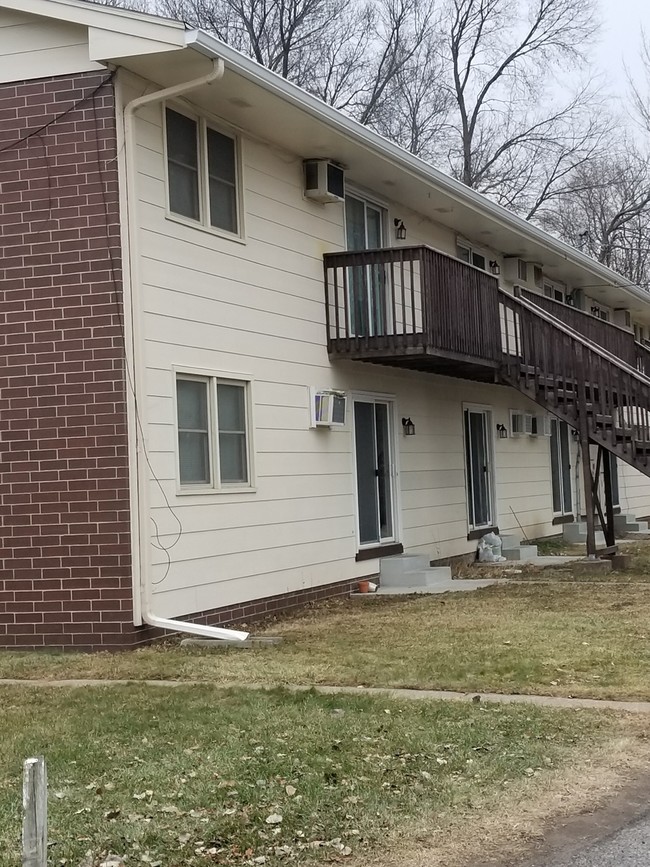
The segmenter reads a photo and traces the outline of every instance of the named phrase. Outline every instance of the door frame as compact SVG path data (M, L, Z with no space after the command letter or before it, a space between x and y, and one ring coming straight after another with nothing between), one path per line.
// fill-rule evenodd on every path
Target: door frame
M562 464L560 425L566 425L567 434L568 462L569 460L568 473L569 488L571 499L571 508L567 510L564 501L563 504L564 508L560 511L555 511L553 500L553 472L552 459L553 437L552 432L549 438L549 460L551 480L551 507L553 516L559 518L574 514L576 495L574 488L574 484L572 471L575 465L574 450L572 446L571 426L566 422L559 418L551 417L551 424L555 423L555 428L557 432L558 448L558 463L560 471L560 477L558 480L560 487L560 494L562 501L564 498L564 472Z
M491 405L487 405L468 402L462 402L461 409L462 451L463 450L467 524L470 532L484 529L488 530L492 527L497 526L498 510L498 502L496 492L496 469L494 439L492 427L494 415L494 409ZM468 458L465 441L465 411L481 413L488 415L486 428L487 432L487 440L486 447L489 464L489 479L488 492L490 500L490 523L478 526L471 523L470 518L469 485L469 476Z
M366 241L368 232L367 217L367 206L369 205L380 213L381 227L381 248L387 248L392 246L389 228L391 215L387 202L358 188L346 186L345 195L364 203L364 226ZM392 328L391 315L384 271L382 304L384 308L384 331L389 333ZM343 207L343 248L350 252L348 245L348 231L347 208L344 200ZM372 314L370 292L366 299L366 310L368 318L369 336L375 336L372 327ZM348 299L348 319L347 326L351 334L354 332L353 311L353 306L350 299ZM371 266L366 266L365 284L368 289L371 283L370 270ZM366 247L362 249L372 249Z
M399 543L403 537L402 532L402 521L399 456L399 444L397 428L397 402L396 395L365 391L349 391L351 406L351 444L355 531L357 551L362 551L384 546L389 547ZM389 540L360 544L360 517L357 475L356 444L356 428L354 416L354 402L380 402L386 404L388 408L388 419L389 427L388 436L392 451L391 472L392 503L393 509L393 537Z

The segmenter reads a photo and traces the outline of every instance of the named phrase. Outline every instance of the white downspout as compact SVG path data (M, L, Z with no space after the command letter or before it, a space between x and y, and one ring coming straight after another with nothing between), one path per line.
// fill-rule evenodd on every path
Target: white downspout
M126 189L128 240L129 287L125 293L125 301L128 293L130 320L130 338L132 357L132 388L128 389L131 418L130 428L139 444L135 457L137 465L137 491L136 495L139 527L138 557L134 557L133 569L137 574L141 597L140 619L149 625L159 628L208 638L244 641L250 633L241 631L203 625L158 616L152 612L152 585L150 580L149 539L144 530L149 524L148 507L148 490L149 479L144 477L147 463L144 454L143 432L138 414L141 396L145 395L142 379L141 351L141 337L139 313L140 281L139 277L140 257L138 246L138 199L136 191L137 167L136 162L135 113L144 106L184 94L201 86L209 84L222 78L224 73L224 62L221 58L213 59L213 70L202 76L131 100L124 108L124 160L126 180ZM137 617L138 603L136 598L134 607Z

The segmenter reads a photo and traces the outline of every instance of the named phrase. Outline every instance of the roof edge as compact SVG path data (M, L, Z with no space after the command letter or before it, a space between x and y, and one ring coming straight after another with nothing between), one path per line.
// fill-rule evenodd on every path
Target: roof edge
M437 185L463 205L488 216L522 237L550 248L557 254L607 283L648 303L648 292L565 242L561 241L478 192L470 188L336 109L203 30L186 31L186 46L212 58L219 57L249 79L258 83L367 148L389 159L424 182Z

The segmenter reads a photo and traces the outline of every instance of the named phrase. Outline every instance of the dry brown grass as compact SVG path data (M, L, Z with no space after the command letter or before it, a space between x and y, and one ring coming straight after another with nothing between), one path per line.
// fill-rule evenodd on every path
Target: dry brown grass
M275 624L266 631L284 637L280 646L256 650L187 650L171 645L118 654L42 654L5 652L0 654L0 677L69 678L185 679L244 684L338 684L506 692L622 699L650 699L650 587L642 582L624 586L531 583L499 586L476 592L414 598L332 603L315 607L301 616Z

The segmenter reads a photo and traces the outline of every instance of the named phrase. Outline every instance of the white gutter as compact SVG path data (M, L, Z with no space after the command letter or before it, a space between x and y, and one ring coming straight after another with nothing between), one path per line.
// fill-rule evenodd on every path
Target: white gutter
M194 30L186 33L186 45L211 58L219 56L238 73L279 96L291 104L383 158L387 158L426 185L434 185L477 213L487 216L524 239L540 244L604 282L608 286L621 290L648 304L650 298L649 293L626 280L622 276L573 247L557 239L479 193L447 175L375 132L354 120L204 31Z
M131 417L130 428L138 445L135 457L137 468L137 493L138 557L134 559L133 569L138 580L133 582L139 587L141 598L139 611L137 597L134 593L134 618L157 628L208 638L244 641L249 637L247 632L203 625L158 616L153 611L153 592L151 580L150 539L144 528L149 527L148 500L149 481L143 431L138 412L143 403L138 397L146 395L142 379L141 349L142 345L139 315L140 281L140 256L138 246L138 199L136 189L137 172L135 130L135 114L142 107L174 97L221 79L224 73L224 61L214 55L212 70L203 76L133 99L124 108L124 158L126 182L129 286L128 293L130 320L130 346L132 354L132 380L127 386Z

